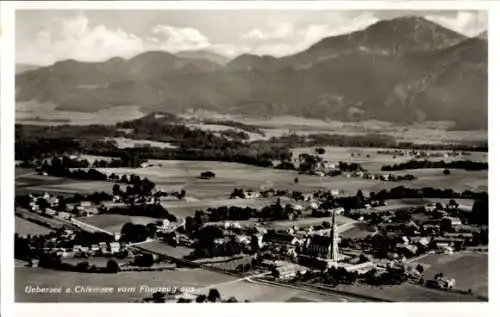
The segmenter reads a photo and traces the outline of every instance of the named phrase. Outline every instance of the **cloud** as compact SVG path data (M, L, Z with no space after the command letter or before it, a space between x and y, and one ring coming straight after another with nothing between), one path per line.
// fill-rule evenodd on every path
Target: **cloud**
M174 52L185 50L193 50L207 48L212 46L207 37L195 28L177 27L165 25L156 25L151 29L153 36L142 38L118 28L110 28L104 25L89 26L89 19L82 15L72 18L55 20L38 32L34 38L24 42L17 47L17 63L47 65L59 60L72 59L84 61L100 61L119 56L127 58L148 50L164 50Z
M119 29L110 29L103 25L100 25L90 28L88 19L81 15L72 19L58 20L49 25L38 32L34 39L23 43L22 47L17 47L17 56L18 62L30 64L49 64L61 59L75 59L85 61L96 61L101 60L115 56L130 56L145 49L142 39L132 34L129 34Z
M246 40L273 40L291 38L294 34L294 28L292 24L284 22L280 22L276 23L272 23L268 29L264 31L260 29L255 28L250 31L245 33L245 32L240 34L240 38Z
M257 29L242 35L241 38L253 40L254 43L258 43L252 51L256 55L273 55L278 57L298 52L307 48L326 37L334 36L344 34L366 28L379 20L371 14L367 13L354 17L350 17L336 14L329 24L307 24L294 28L290 25L285 29L284 24L276 24L272 27L267 32ZM281 25L281 28L277 27ZM273 41L268 40L273 39Z
M439 15L430 15L424 16L428 19L432 21L440 24L448 28L466 35L471 36L475 36L487 29L488 19L488 11L457 11L455 15L445 15L447 16Z
M277 12L271 11L251 12L232 22L232 30L212 21L213 17L208 12L205 20L196 19L196 23L190 23L188 18L176 21L184 27L164 23L164 18L151 22L142 20L139 28L133 23L121 26L118 11L106 19L92 18L92 13L82 13L76 16L52 15L44 20L36 19L37 23L31 22L36 16L27 16L17 21L24 21L24 26L18 29L16 43L16 63L47 65L59 60L74 59L85 61L101 61L117 56L128 58L149 50L163 50L172 52L201 49L210 50L231 57L244 53L281 56L295 53L305 49L326 37L339 35L363 29L380 20L398 16L416 14L459 32L473 37L487 28L487 11L439 11L426 12L400 11L336 11L309 11ZM179 13L175 13L174 17L179 17Z
M206 48L211 46L209 40L197 29L186 27L176 27L165 25L158 25L153 28L153 33L160 36L160 39L153 38L152 42L156 44L160 43L162 49L173 52L188 50L194 50ZM153 43L147 43L147 45L151 45Z

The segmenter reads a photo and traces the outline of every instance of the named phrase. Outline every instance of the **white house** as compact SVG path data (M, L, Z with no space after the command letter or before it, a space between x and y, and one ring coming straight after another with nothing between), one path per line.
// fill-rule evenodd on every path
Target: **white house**
M110 251L112 254L120 252L120 243L116 242L111 242L110 245Z
M340 193L339 189L331 189L330 192L331 195L334 196L339 195Z

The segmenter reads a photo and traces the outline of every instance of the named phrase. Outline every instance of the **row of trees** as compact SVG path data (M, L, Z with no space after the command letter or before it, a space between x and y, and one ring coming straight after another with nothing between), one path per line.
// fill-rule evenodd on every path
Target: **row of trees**
M66 271L86 273L117 273L121 270L118 264L114 259L109 259L107 263L106 267L98 267L94 265L90 265L88 261L83 261L76 264L75 265L62 261L60 257L48 257L44 256L39 259L38 267L40 267L53 269Z
M410 169L422 169L433 168L456 169L462 169L470 171L487 170L488 168L488 162L475 162L467 160L468 161L457 161L449 162L439 161L417 160L410 160L410 161L403 163L392 165L381 166L383 171L394 171Z

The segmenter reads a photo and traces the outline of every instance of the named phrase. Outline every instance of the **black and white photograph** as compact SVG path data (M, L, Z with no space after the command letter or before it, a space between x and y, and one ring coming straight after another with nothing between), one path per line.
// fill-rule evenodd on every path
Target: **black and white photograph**
M15 10L15 51L14 210L1 210L14 216L14 299L16 303L229 303L488 302L489 197L488 188L488 10L362 9L286 10L260 9L169 9L120 10L115 9Z

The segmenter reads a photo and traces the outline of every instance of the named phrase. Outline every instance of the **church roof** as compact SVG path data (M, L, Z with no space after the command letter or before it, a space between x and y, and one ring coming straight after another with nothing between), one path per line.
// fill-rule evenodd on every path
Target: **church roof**
M331 239L329 236L313 235L309 237L310 241L309 241L311 245L316 245L328 247L331 245Z

